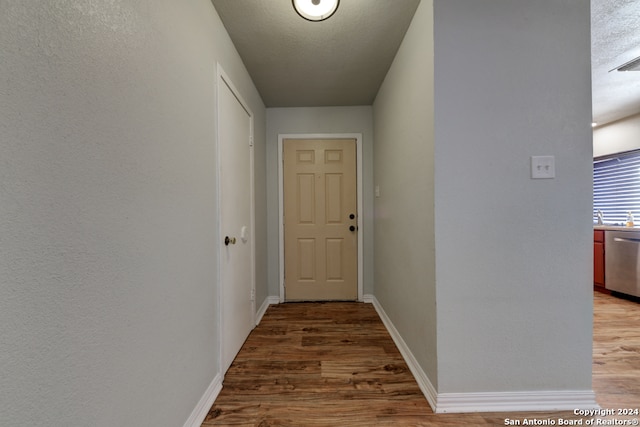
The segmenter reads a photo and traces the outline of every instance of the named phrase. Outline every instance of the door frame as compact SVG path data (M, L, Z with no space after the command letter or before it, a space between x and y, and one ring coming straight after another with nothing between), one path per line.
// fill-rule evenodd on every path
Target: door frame
M357 217L358 236L357 273L358 277L357 284L357 301L363 301L363 237L364 233L363 222L363 203L362 138L362 133L316 133L312 134L278 134L278 172L279 222L279 303L285 302L284 269L284 186L283 140L288 139L356 139L356 157L357 161L356 168L356 184L358 216Z
M214 120L215 132L215 157L216 199L217 237L216 243L217 253L217 284L216 288L218 332L218 371L224 379L223 364L223 353L225 328L222 303L223 293L223 287L221 270L223 263L222 237L224 233L222 229L221 212L221 162L224 160L220 158L220 101L219 92L222 85L226 85L249 116L249 148L250 156L249 160L250 180L250 230L249 239L250 245L251 295L247 296L251 301L251 323L254 327L256 323L256 305L255 298L256 290L255 247L255 187L254 154L254 114L222 67L220 63L216 63L215 100L216 112Z

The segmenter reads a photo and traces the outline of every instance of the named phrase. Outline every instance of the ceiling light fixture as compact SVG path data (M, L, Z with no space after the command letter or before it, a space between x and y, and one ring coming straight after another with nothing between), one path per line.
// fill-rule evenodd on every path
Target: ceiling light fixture
M297 13L303 18L310 21L320 21L325 20L332 16L338 8L339 0L292 0L293 6Z

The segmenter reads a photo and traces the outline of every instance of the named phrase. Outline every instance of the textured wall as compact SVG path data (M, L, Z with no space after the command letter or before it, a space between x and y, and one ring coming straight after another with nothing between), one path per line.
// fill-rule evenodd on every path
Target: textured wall
M590 76L590 4L581 0L534 1L522 0L435 0L436 260L438 319L438 392L591 390L592 304L592 164ZM552 180L530 180L531 155L555 155L557 177Z
M380 197L375 199L375 295L429 378L433 385L437 385L434 207L433 51L433 1L422 0L418 10L374 103L375 160L374 167L374 185L380 187Z
M278 180L278 135L300 133L362 133L363 137L363 213L363 242L364 294L373 294L373 241L372 236L373 224L372 209L373 199L372 176L373 135L372 110L370 106L357 106L353 107L313 107L291 108L267 108L267 169L268 215L269 233L268 237L269 295L278 296L280 291L279 277Z
M32 1L4 0L0 3L0 258L0 363L2 374L0 417L2 425L182 426L216 373L217 349L216 273L217 241L215 174L215 63L219 60L256 113L256 148L258 211L265 213L264 174L264 108L209 0L185 2L162 1ZM258 244L259 275L266 271L265 245ZM264 218L258 214L256 235L265 242ZM258 295L266 295L265 281L259 281Z

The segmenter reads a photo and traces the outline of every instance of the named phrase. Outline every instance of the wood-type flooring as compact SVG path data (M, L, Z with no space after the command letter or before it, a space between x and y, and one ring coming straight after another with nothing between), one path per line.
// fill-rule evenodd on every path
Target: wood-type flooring
M329 303L288 303L269 307L259 326L253 330L225 376L223 389L203 422L202 426L249 426L256 427L279 426L333 426L505 426L510 421L522 423L526 420L553 420L557 426L560 419L584 423L591 417L577 416L570 412L434 414L428 404L399 352L371 304L333 302ZM594 301L593 389L602 408L640 408L640 304L596 292ZM631 420L638 417L608 416L599 419Z

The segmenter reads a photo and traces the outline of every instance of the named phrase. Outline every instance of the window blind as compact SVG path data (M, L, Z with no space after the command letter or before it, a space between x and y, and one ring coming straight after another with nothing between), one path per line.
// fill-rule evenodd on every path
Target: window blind
M635 223L640 223L640 150L624 153L612 157L594 159L593 182L593 207L594 223L597 219L596 214L598 209L603 212L605 224L625 224L628 211L632 212Z

